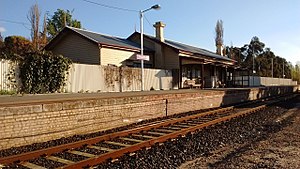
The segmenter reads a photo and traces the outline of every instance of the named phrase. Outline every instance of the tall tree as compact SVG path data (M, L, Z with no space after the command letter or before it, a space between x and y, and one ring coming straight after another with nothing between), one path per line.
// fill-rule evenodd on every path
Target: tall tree
M300 83L300 63L299 63L294 66L292 66L292 72L291 73L292 79L298 82L299 85Z
M238 62L237 63L238 65L242 65L241 64L244 59L242 54L241 53L241 49L240 47L236 47L230 46L232 47L227 46L225 49L226 52L225 53L227 57L232 59Z
M256 59L252 57L254 57L260 55L264 50L265 44L262 42L260 42L259 38L255 36L251 39L251 40L249 44L244 45L241 49L241 53L243 56L241 57L245 60L242 60L242 64L240 64L244 67L248 67L246 68L252 69L254 64L254 68L258 67L256 65L255 67L255 62L253 63L253 58L254 60Z
M3 37L0 31L0 42L3 42Z
M218 52L216 53L222 55L223 51L223 37L224 33L223 22L222 20L218 20L216 24L215 31L216 34L215 39L215 43L217 50L216 52Z
M39 24L40 16L40 12L39 8L37 4L34 4L30 9L28 14L27 17L30 22L31 26L31 38L33 46L33 47L35 50L39 50L39 40L40 42L39 33Z
M47 28L49 37L52 38L63 28L66 26L71 26L77 28L81 28L81 22L75 19L72 19L72 12L68 10L57 9L57 10L52 17L47 19Z
M41 34L40 37L40 44L42 48L47 44L47 25L46 18L46 14L44 15L43 26L43 32L39 33Z
M228 57L233 59L237 61L239 65L240 65L245 68L248 68L248 70L252 70L253 68L256 73L255 75L267 77L272 77L272 73L274 78L291 78L292 76L292 65L285 60L284 58L277 56L272 52L270 48L265 48L265 44L264 43L260 41L258 37L254 36L251 40L249 44L245 44L242 48L236 47L228 47L226 48L227 54Z
M0 58L4 58L3 54L4 56L4 50L5 46L2 35L1 36L1 31L0 34Z

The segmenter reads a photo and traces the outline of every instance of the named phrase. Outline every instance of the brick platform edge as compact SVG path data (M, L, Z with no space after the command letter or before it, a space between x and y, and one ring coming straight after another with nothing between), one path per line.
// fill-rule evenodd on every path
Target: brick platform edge
M60 101L48 103L36 103L24 105L14 105L0 107L0 150L3 149L56 139L73 135L93 132L113 128L148 119L185 112L231 104L272 96L295 92L297 88L292 86L279 87L267 87L236 90L228 90L218 91L214 90L203 92L195 90L195 92L166 94L124 97L116 98L110 98L92 99L76 101Z

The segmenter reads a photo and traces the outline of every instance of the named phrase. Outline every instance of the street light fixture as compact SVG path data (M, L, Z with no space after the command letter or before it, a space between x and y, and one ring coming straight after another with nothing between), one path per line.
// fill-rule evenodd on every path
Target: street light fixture
M158 10L161 8L160 5L156 4L149 8L144 10L140 10L140 25L141 41L141 55L142 59L141 60L141 89L143 92L144 88L144 62L143 57L144 59L143 54L144 56L143 47L143 17L144 13L148 11L153 9Z

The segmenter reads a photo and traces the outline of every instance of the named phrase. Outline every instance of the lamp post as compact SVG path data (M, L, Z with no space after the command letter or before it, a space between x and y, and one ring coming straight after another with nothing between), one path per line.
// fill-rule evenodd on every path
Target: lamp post
M274 75L273 70L273 57L271 61L272 65L272 79L273 77L273 73Z
M283 73L282 78L284 79L285 78L284 69L284 61L283 64Z
M252 46L253 53L252 56L253 54L252 63L252 82L254 88L254 80L255 66L254 65L255 61L255 57L254 46Z
M152 9L159 10L161 8L160 5L156 4L149 8L144 10L140 10L140 26L141 42L141 56L143 57L144 54L143 49L143 17L144 13ZM143 92L144 88L144 61L142 57L141 62L141 89Z

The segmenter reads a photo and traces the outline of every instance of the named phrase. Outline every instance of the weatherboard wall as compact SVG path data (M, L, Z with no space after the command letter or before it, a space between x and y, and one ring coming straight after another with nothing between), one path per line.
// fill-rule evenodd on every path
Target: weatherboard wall
M119 66L125 65L127 64L123 62L128 59L132 60L136 60L136 52L122 50L107 48L100 48L100 51L101 65L110 65L108 64Z
M77 63L88 64L100 64L100 53L98 44L78 34L76 34L68 32L66 35L59 40L53 49L51 49L52 52L57 54L61 54L66 57L70 58L73 62Z

